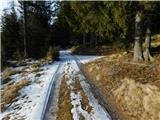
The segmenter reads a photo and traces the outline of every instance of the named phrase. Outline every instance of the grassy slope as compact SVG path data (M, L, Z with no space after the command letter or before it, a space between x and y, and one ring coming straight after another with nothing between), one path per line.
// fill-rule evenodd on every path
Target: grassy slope
M83 70L85 71L86 75L89 79L90 83L94 84L95 88L94 89L98 88L100 93L105 97L109 99L111 105L114 106L114 109L117 109L120 118L128 120L144 120L148 118L151 119L155 120L160 119L159 116L159 108L156 106L160 106L160 101L159 103L160 95L160 67L156 65L155 67L153 64L149 65L139 64L131 64L120 60L119 62L117 59L114 60L113 57L106 57L90 63L83 65ZM115 58L119 58L115 56L114 58ZM110 60L107 59L109 58Z
M134 63L131 61L132 55L130 54L125 54L125 55L120 53L109 55L93 62L82 65L83 67L84 72L88 78L97 97L101 102L102 100L102 104L107 105L104 107L108 107L107 104L110 104L110 112L115 112L118 116L118 118L120 118L124 120L146 120L144 119L156 120L160 119L160 108L159 110L160 102L159 103L160 95L160 59L160 35L155 35L153 36L152 37L152 52L154 56L155 60L154 62L150 63L149 64L144 62L142 63Z

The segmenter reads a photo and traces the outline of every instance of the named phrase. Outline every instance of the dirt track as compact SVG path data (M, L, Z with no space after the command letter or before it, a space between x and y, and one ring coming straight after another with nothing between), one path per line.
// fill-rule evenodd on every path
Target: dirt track
M63 100L58 102L58 98L61 99L61 97L64 98L64 96L58 96L60 95L64 95L61 91L62 89L60 84L66 82L68 87L64 87L67 88L69 88L70 93L70 98L71 104L72 106L70 111L72 115L72 119L75 120L79 120L83 119L88 120L111 120L111 118L107 111L100 105L98 101L94 96L90 88L90 84L86 83L84 75L83 75L78 66L76 60L72 55L65 51L61 53L60 60L62 63L61 67L59 70L57 78L53 87L52 86L52 91L50 97L49 102L47 106L47 112L46 110L45 120L53 120L57 118L61 115L62 120L63 119L65 114L57 113L59 110L58 106L59 107L61 106L61 112L63 113L62 109L67 110L69 110L68 108L66 109L67 105L64 106L64 109L62 105ZM67 80L64 81L62 78L63 76L67 77ZM64 101L68 101L68 97L67 100L65 98ZM69 113L68 111L64 113ZM70 116L67 120L69 119L70 120Z

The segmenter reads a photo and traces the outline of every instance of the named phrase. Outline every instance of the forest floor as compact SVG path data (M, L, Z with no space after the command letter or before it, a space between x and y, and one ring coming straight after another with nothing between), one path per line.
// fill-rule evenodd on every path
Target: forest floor
M124 55L120 54L112 54L114 55L109 55L92 62L88 63L82 65L82 68L86 77L88 78L88 82L91 84L93 92L95 93L101 102L106 108L111 108L109 113L113 115L116 119L117 117L123 120L146 120L144 119L156 120L160 119L160 73L160 64L154 64L134 63L126 61L126 62L122 59Z
M154 56L154 62L142 62L138 63L132 62L133 53L121 52L106 55L103 57L91 62L87 63L82 63L82 70L88 80L88 82L91 86L92 90L95 95L105 107L109 112L113 119L130 120L143 120L147 119L154 120L159 120L160 118L160 73L160 48L159 50L160 44L160 36L154 36L155 40L152 43L152 53Z

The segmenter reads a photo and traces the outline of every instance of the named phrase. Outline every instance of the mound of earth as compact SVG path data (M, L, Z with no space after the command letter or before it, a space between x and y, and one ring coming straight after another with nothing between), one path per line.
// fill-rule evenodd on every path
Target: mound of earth
M147 120L145 119L154 120L159 120L160 118L160 65L158 64L150 64L140 63L124 62L123 57L123 55L114 55L110 56L104 57L93 62L87 63L82 65L82 68L85 74L88 79L88 81L92 86L94 92L97 98L105 107L110 113L112 115L113 119L130 120Z

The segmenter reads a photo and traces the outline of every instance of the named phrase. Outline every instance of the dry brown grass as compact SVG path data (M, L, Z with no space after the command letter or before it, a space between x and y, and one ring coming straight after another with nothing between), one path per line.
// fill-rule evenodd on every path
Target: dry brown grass
M73 120L71 110L72 108L70 96L70 91L66 82L67 77L66 79L65 76L63 76L61 85L60 86L59 98L58 103L57 119L58 120Z
M40 69L38 68L33 68L32 71L34 73L36 73L40 71Z
M77 49L79 48L79 46L73 46L69 49L73 54L76 50Z
M128 120L143 120L147 119L152 120L159 120L160 118L160 85L160 69L157 65L151 64L144 65L140 64L131 64L120 61L108 61L107 59L103 58L96 61L83 65L82 69L83 67L84 72L92 84L98 89L100 93L103 93L104 99L107 98L114 109L117 109L117 114L119 114L121 119Z
M41 64L35 63L31 65L31 68L38 68L40 65Z
M160 64L160 54L156 56L155 61L157 64Z
M16 97L20 95L20 93L18 91L22 88L28 84L28 80L24 79L20 81L20 82L6 86L2 92L1 93L1 99L2 97L1 101L1 105L2 111L5 109L6 105L11 103L15 101Z
M113 91L113 95L115 96L117 104L119 104L122 110L126 112L124 113L130 115L129 119L132 120L147 120L145 119L154 120L159 120L160 118L160 91L158 87L148 84L142 84L138 82L135 82L135 80L125 78L123 81L123 82L117 89Z
M41 65L46 64L46 61L43 57L42 59L41 57L40 62Z
M75 87L78 92L79 90L82 97L81 103L82 105L82 109L86 110L89 114L92 110L92 108L89 104L89 101L87 96L85 94L81 86L79 76L76 76L75 81ZM82 116L82 118L83 118L83 117Z
M4 120L10 120L10 116L6 115L8 116L6 116L3 118L1 119Z
M18 71L10 68L6 68L4 71L3 75L2 73L2 78L6 79L7 78L11 76L12 75L14 75L20 71Z
M50 64L54 61L52 60L58 60L59 54L59 47L53 47L55 48L49 47L48 51L47 52L45 58L44 56L44 60L47 61L45 62Z
M79 120L85 120L85 118L81 113L80 116Z
M36 63L31 65L32 71L34 73L35 73L40 71L39 66L40 68L40 64Z

